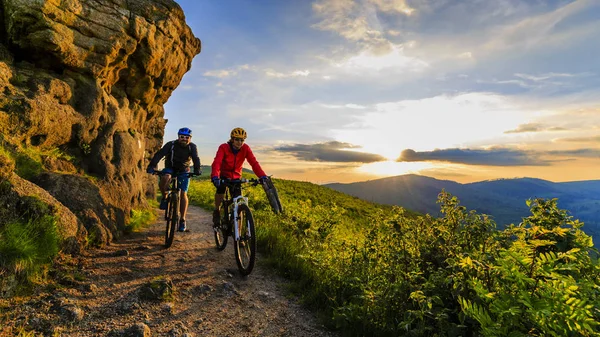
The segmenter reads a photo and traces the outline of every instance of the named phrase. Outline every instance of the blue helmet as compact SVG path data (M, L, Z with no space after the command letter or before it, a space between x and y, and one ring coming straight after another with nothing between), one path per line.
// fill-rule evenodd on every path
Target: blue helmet
M185 127L178 130L178 135L192 136L192 130L188 128Z

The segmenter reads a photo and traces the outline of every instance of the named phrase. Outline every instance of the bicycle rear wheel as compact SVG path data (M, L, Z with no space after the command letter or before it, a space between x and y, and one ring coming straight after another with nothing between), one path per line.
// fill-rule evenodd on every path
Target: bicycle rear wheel
M217 249L220 251L224 250L227 244L228 239L227 230L229 220L228 217L228 211L225 199L221 204L219 208L219 219L220 219L218 224L213 224L214 236Z
M249 275L254 267L256 255L256 239L254 223L252 213L247 205L240 205L238 209L238 218L234 223L238 226L240 237L236 241L234 237L234 252L239 271L243 275Z
M172 244L174 239L175 229L178 224L179 216L179 197L176 193L172 193L170 199L168 210L168 217L166 221L165 236L165 248L169 248Z

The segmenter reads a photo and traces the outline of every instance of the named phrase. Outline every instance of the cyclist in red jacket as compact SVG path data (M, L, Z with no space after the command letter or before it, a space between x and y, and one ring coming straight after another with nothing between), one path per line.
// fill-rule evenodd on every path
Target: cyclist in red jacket
M213 212L213 223L219 224L219 214L218 209L224 197L225 190L226 186L220 184L220 179L240 179L242 176L242 169L245 159L251 166L253 171L261 181L267 179L266 173L264 172L249 146L245 142L247 134L243 128L237 127L230 132L230 140L226 143L221 144L218 149L212 165L211 179L216 188L215 199L215 208ZM236 190L232 191L232 195L236 196L240 195L240 191Z

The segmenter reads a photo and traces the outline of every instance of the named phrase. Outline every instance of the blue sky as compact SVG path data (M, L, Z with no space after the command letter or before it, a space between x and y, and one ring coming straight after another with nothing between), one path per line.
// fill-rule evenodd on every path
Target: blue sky
M280 178L311 181L317 183L362 181L387 176L413 173L463 182L528 176L556 181L600 179L600 0L416 0L216 1L176 0L185 12L187 23L202 42L202 50L164 108L168 122L164 141L174 139L178 128L185 125L193 129L203 164L210 165L218 145L227 140L230 129L240 126L248 130L248 141L266 172Z

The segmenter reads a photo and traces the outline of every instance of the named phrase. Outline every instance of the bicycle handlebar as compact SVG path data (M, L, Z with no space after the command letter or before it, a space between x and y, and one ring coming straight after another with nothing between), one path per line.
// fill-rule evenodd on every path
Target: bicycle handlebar
M185 176L190 177L202 175L189 172L185 172L173 174L169 173L165 173L161 171L155 171L151 174L161 176L167 175L171 175L177 177L181 177Z
M254 186L258 185L260 182L260 180L255 178L245 179L247 178L244 178L240 179L219 179L220 183L228 185L233 185L245 183L250 183Z

